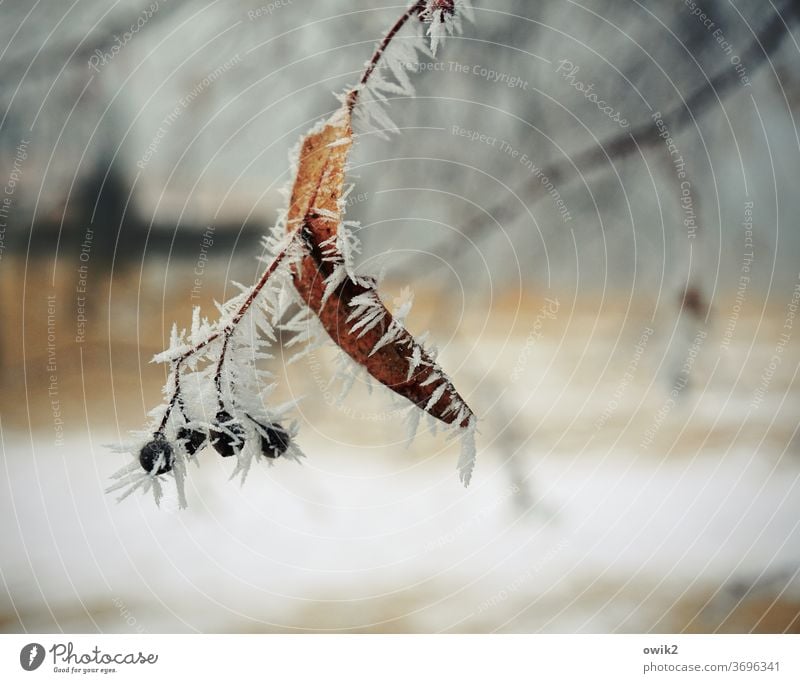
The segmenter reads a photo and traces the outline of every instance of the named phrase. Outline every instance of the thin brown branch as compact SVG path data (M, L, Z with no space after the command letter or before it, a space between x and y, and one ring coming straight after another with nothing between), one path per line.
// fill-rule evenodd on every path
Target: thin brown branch
M288 252L298 235L305 241L306 237L302 229L296 229L293 237L284 249L278 254L253 288L230 322L223 328L213 333L178 357L173 363L174 389L159 426L159 431L163 431L171 413L177 403L181 401L180 394L180 372L183 362L216 340L222 338L222 345L214 376L215 385L220 402L222 401L222 373L230 338L243 317L255 301L259 294ZM381 41L366 66L357 86L348 93L346 102L349 115L355 106L360 92L369 80L391 42L412 17L420 13L425 8L425 0L418 0L409 7L390 29Z
M425 0L418 0L406 10L406 11L395 23L390 29L381 41L366 66L357 86L350 90L347 96L347 107L349 112L352 112L357 102L359 94L367 83L370 77L379 64L384 53L394 38L412 17L420 13L425 7Z

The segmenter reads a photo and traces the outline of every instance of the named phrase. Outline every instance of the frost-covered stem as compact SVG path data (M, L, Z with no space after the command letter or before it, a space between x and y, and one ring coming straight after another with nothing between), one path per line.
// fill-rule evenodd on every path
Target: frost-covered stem
M180 365L185 358L181 358L173 364L174 382L174 390L164 414L158 429L158 432L163 432L170 415L175 405L180 399Z
M223 366L226 355L229 340L231 335L230 334L226 334L223 340L222 346L215 373L214 380L220 410L224 410L224 406L222 396L222 378Z
M352 112L357 102L359 94L378 65L385 51L391 42L403 27L411 18L425 9L425 0L418 0L406 10L404 14L400 17L384 37L378 46L367 64L365 69L357 86L352 89L348 94L347 99L347 107L349 112Z
M229 340L239 323L252 305L265 285L288 254L297 238L297 232L295 235L275 257L250 292L229 323L189 349L176 359L173 366L174 380L174 390L161 421L158 431L163 431L166 425L170 415L176 404L182 400L180 396L180 368L183 362L219 338L223 337L223 343L215 375L215 382L218 394L220 395L222 367Z

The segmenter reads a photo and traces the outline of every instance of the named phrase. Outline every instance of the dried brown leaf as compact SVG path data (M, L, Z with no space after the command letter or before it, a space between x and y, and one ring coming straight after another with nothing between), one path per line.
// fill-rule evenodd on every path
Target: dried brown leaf
M308 306L315 312L329 336L348 356L379 382L445 423L465 428L473 423L473 413L429 354L393 317L380 301L374 282L361 277L356 280L348 276L325 298L327 282L342 255L335 246L335 238L342 223L340 204L344 191L346 166L352 142L351 114L345 104L332 118L309 133L303 141L299 155L297 173L293 188L287 223L289 231L302 229L307 248L305 256L293 273L295 286ZM366 313L381 320L370 329L369 320L352 319L357 303L368 299L374 303ZM391 341L376 349L391 324L397 325L397 333Z

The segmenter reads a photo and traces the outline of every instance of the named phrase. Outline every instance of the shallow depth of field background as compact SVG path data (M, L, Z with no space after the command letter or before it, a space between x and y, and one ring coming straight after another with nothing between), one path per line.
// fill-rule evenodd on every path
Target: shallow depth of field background
M289 367L280 339L273 364L282 397L305 397L297 413L306 463L258 467L243 487L227 479L233 466L207 450L188 483L189 510L179 511L173 494L157 509L150 497L134 496L119 504L105 492L111 474L129 459L108 449L142 426L159 399L166 372L148 361L165 345L173 320L185 327L195 304L213 318L215 304L234 293L229 280L250 283L259 275L259 238L274 221L289 174L288 151L316 120L330 113L402 6L358 0L78 2L72 4L0 3L0 171L0 208L0 631L133 631L800 632L800 441L797 436L800 317L800 133L800 23L793 3L728 2L682 3L476 2L477 21L413 76L419 97L390 103L401 136L360 135L353 160L349 218L362 221L362 269L386 274L380 293L389 304L415 296L409 329L430 332L444 367L481 419L477 470L467 491L456 477L457 445L426 429L407 447L403 409L385 390L360 384L340 404L333 378L336 354L327 349ZM574 84L588 85L630 124L623 129ZM660 118L675 140L672 156L653 122Z

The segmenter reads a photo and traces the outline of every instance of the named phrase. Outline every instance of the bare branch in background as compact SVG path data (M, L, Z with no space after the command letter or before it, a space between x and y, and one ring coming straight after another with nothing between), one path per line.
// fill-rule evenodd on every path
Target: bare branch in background
M662 142L656 124L649 119L647 122L564 159L558 160L544 167L541 174L563 189L587 175L599 171L612 164L616 165L642 149L655 147ZM739 80L738 72L728 67L723 68L687 98L661 117L674 136L693 125L708 112L715 103L722 103L731 93ZM788 28L796 23L800 15L800 7L788 1L775 11L774 16L753 39L741 56L742 62L747 63L755 71L774 55L788 36ZM487 226L486 212L498 223L509 223L518 218L521 212L519 206L506 200L497 203L468 222L462 229L462 234L469 239L454 241L447 239L430 248L446 260L459 258L467 244L489 238L493 233ZM537 177L523 185L513 187L515 193L531 205L547 197L547 192Z

